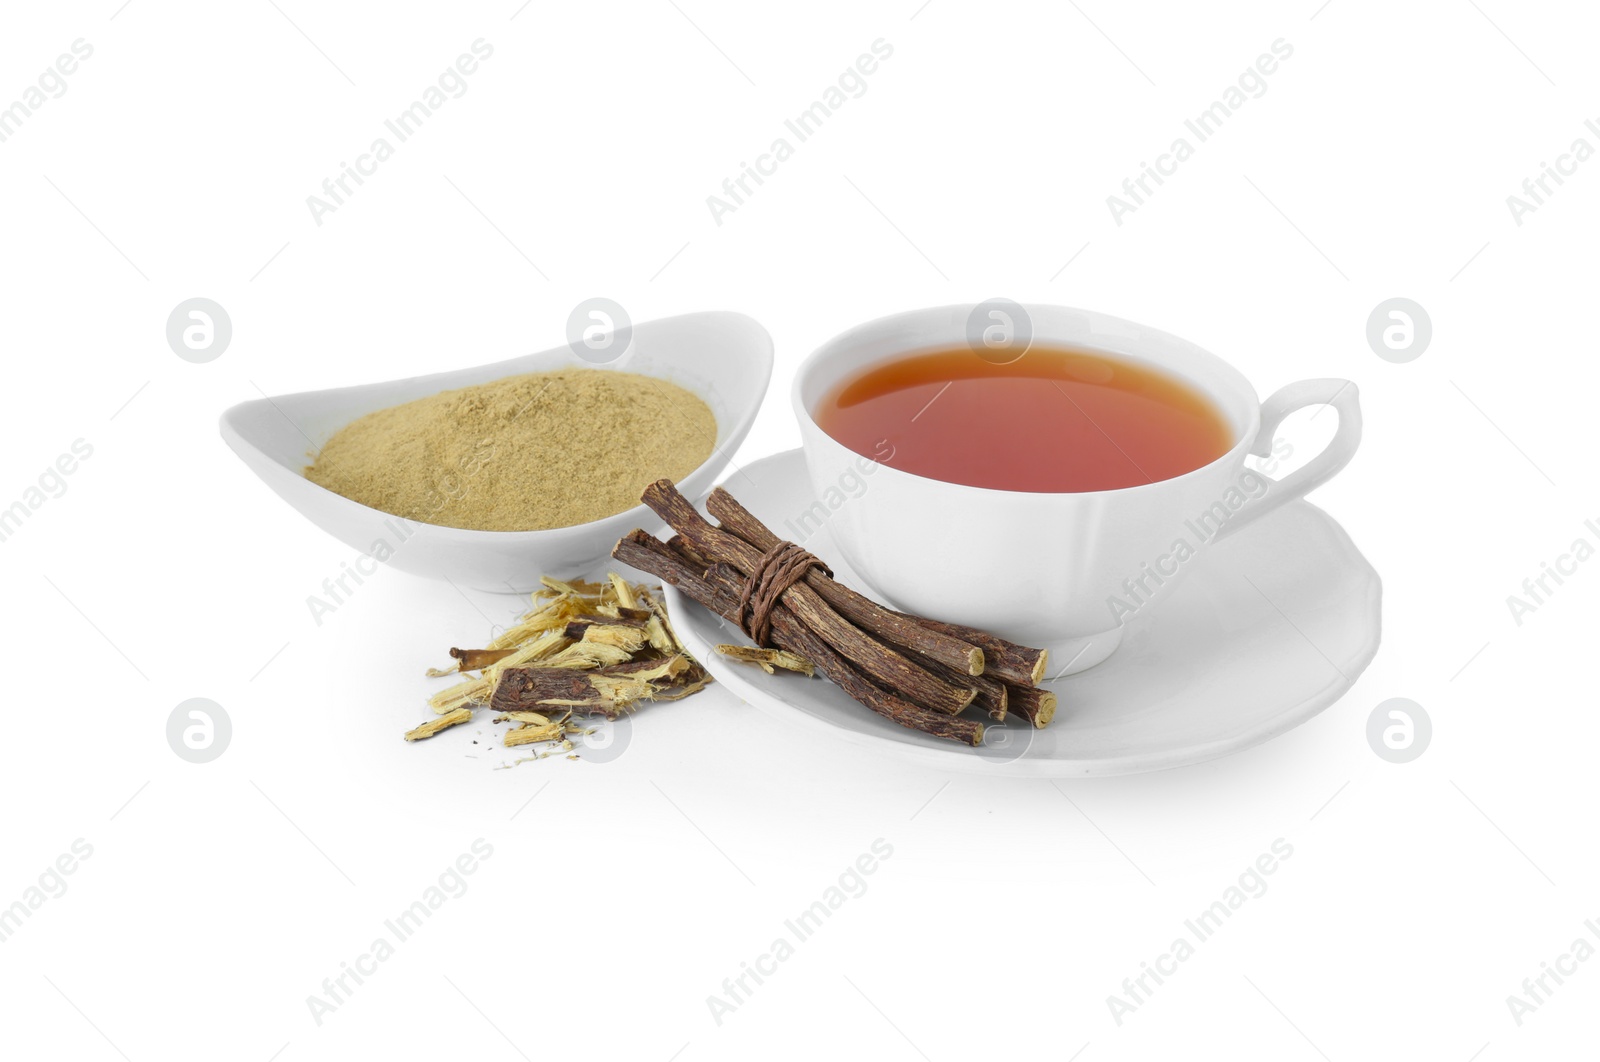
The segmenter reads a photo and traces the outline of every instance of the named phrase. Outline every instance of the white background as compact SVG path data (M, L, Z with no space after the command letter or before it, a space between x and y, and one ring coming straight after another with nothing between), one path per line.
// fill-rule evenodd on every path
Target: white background
M0 296L7 371L0 507L17 500L80 437L94 452L0 549L11 692L0 757L5 819L0 906L18 899L80 837L94 852L0 948L0 1048L8 1057L314 1059L357 1055L678 1059L801 1057L1127 1059L1177 1057L1536 1059L1592 1053L1600 962L1589 961L1518 1027L1505 1000L1600 917L1595 832L1594 614L1600 563L1588 563L1518 627L1505 602L1600 516L1593 475L1594 257L1600 161L1588 162L1519 227L1505 201L1600 117L1593 14L1581 6L1456 0L1206 4L828 3L422 4L100 2L7 7L0 35L0 105L19 96L78 37L95 53L0 148ZM1345 376L1360 383L1368 429L1361 454L1314 499L1343 523L1385 579L1385 645L1347 697L1298 730L1243 755L1167 774L1071 784L938 775L812 738L717 691L639 717L627 755L607 764L554 760L493 772L462 732L412 747L399 734L426 716L424 669L512 606L385 569L318 627L305 601L353 555L275 499L219 441L217 414L245 399L481 363L558 344L571 307L596 294L619 300L637 320L711 307L754 314L776 337L778 369L741 463L797 444L786 392L798 360L830 334L889 311L996 296L1092 307L1179 333L1233 360L1265 393L1302 376ZM1295 853L1211 942L1119 1027L1105 1003L1280 836ZM307 199L481 36L494 57L338 211L314 223ZM1105 202L1280 37L1295 53L1145 206L1115 224ZM716 225L705 202L880 37L894 55L745 205ZM879 837L895 852L814 938L719 1026L706 1004ZM319 1026L306 1004L479 837L494 847L469 884ZM1433 318L1433 344L1409 365L1380 361L1364 340L1368 312L1393 295L1418 300ZM1389 765L1367 747L1367 714L1393 696L1415 698L1433 717L1434 742L1415 763ZM209 365L180 361L163 336L173 306L201 295L232 314L233 344ZM190 696L216 699L235 727L222 758L194 766L167 747L166 717ZM1306 455L1321 424L1284 428Z

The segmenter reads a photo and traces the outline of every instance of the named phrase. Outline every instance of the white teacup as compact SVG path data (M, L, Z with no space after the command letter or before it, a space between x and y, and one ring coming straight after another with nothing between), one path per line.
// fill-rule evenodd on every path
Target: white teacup
M982 628L1023 644L1050 649L1052 675L1078 672L1105 660L1121 644L1125 621L1159 603L1178 584L1201 550L1325 482L1347 464L1360 442L1361 422L1356 384L1338 379L1309 379L1283 387L1262 404L1247 378L1219 358L1178 337L1096 312L1028 304L1033 344L1093 350L1153 367L1207 394L1231 427L1235 443L1225 455L1185 475L1128 488L1075 493L1033 493L973 487L911 474L854 452L821 430L813 413L837 385L867 368L921 351L966 345L972 305L915 310L860 325L825 343L802 364L791 392L816 503L786 522L779 533L802 542L824 524L849 565L888 603L916 614ZM1270 456L1275 429L1291 411L1327 403L1339 412L1337 433L1325 450L1297 470L1276 481L1246 466L1248 455Z

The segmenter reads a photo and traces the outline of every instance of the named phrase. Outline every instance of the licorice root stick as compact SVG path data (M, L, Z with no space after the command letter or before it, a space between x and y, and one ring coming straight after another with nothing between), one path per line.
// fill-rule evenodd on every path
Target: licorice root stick
M773 614L789 613L854 665L866 678L914 703L948 715L956 715L974 700L978 691L971 685L955 685L912 662L894 648L868 635L843 617L803 580L785 589ZM755 577L764 553L732 532L712 526L668 480L660 480L645 489L641 499L699 554L713 562L728 564L747 579Z
M929 710L891 694L871 682L846 659L793 613L781 607L772 612L773 640L779 647L803 656L850 696L878 714L909 728L976 747L983 742L984 725L976 721ZM725 619L738 623L739 599L744 577L734 566L718 563L703 571L695 561L643 531L636 530L619 541L612 555L623 563L656 576Z
M985 674L985 651L969 642L921 624L915 619L892 611L814 569L806 578L807 584L844 617L885 640L968 675ZM720 521L722 528L741 538L763 553L780 541L776 535L725 490L719 487L712 491L706 502L707 510Z

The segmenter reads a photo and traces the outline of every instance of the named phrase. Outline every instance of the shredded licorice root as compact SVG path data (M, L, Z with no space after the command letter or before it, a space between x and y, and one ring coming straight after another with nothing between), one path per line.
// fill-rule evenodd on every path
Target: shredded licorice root
M720 654L731 659L756 665L770 676L779 668L809 676L815 675L814 666L802 656L785 650L728 644L718 644L714 648Z
M511 724L502 737L504 746L545 745L537 754L515 761L519 763L577 750L572 738L590 735L597 729L575 721L578 716L601 716L613 720L643 702L677 700L701 690L713 680L685 650L653 588L629 583L613 572L604 583L566 582L546 577L532 596L533 606L516 624L481 649L450 648L453 666L428 669L428 677L461 676L463 680L429 698L429 704L437 717L406 732L406 741L424 740L473 718L475 708L493 710L492 722Z

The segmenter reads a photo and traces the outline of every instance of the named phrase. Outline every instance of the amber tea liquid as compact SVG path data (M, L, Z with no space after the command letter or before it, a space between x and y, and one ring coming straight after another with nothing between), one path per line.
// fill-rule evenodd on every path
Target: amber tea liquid
M1207 465L1230 450L1236 441L1226 420L1210 399L1185 382L1139 364L1092 352L1035 346L1010 364L994 364L966 346L913 354L866 370L838 385L816 409L816 421L829 435L852 450L907 472L964 485L1024 492L1083 492L1124 488L1176 477Z

